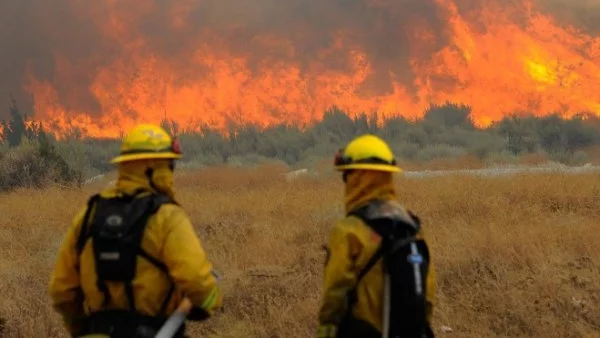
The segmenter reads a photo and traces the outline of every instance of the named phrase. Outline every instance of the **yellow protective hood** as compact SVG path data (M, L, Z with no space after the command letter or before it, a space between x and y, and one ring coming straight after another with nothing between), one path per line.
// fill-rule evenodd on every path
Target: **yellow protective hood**
M139 161L123 162L119 167L119 175L116 184L117 190L131 193L140 188L145 188L160 192L167 195L175 200L175 194L173 185L173 173L169 166L169 161L165 160L143 160ZM149 170L151 171L151 182L148 174Z
M345 211L348 212L367 203L371 200L375 199L388 200L396 199L396 192L393 180L393 174L389 172L365 170L356 170L349 173L347 177L345 196Z

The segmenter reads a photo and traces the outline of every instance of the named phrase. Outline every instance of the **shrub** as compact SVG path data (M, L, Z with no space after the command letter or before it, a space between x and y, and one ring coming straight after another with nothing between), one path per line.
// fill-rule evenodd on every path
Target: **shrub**
M428 161L439 158L447 158L458 157L466 154L465 150L461 148L448 145L444 144L439 144L425 147L418 152L417 157L419 161Z
M57 154L55 148L48 140L43 139L39 141L34 141L24 142L20 145L5 152L0 163L0 191L6 191L21 187L28 188L41 188L54 183L63 184L77 183L80 186L84 179L82 173L72 170L64 159Z
M200 167L227 164L250 165L273 161L282 161L290 167L307 166L324 160L330 161L334 153L355 136L366 133L378 135L385 139L394 151L400 162L428 162L437 158L454 158L468 154L488 163L496 163L500 161L519 162L519 157L539 154L564 163L579 163L588 157L581 152L600 144L600 119L588 114L581 114L570 120L561 119L557 114L541 117L537 117L525 114L509 116L485 129L476 129L471 118L471 110L468 106L447 103L428 107L422 120L413 121L397 116L382 121L378 115L355 114L343 111L336 107L326 111L320 121L312 125L302 127L292 124L281 124L263 128L253 125L232 124L225 133L203 125L182 126L166 119L161 124L170 133L180 137L183 152L182 167ZM49 139L58 156L53 161L64 160L73 172L82 177L89 177L111 170L110 158L118 153L120 140L83 139L75 132L67 138L57 141ZM4 122L3 128L9 131L0 150L0 158L12 144L39 139L44 136L41 124L28 124L31 128L23 130L21 116L14 103L10 111L12 120ZM22 141L15 141L19 134Z

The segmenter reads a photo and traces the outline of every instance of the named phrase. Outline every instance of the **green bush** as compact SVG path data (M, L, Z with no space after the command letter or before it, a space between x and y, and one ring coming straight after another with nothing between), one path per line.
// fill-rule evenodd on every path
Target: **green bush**
M585 151L588 147L600 144L600 120L594 116L584 114L569 120L562 119L556 114L540 117L528 115L509 116L485 129L476 129L471 118L471 110L468 106L447 103L443 105L432 105L425 112L421 120L411 121L398 116L384 120L379 115L351 114L334 107L326 111L321 121L307 127L285 124L262 128L252 125L231 125L226 133L202 125L182 126L166 119L160 123L170 134L179 136L184 154L181 166L194 168L224 164L235 165L252 165L265 162L280 161L293 168L331 161L333 154L355 136L371 133L381 136L388 142L400 161L428 161L438 158L454 158L465 155L473 155L487 163L514 163L522 156L532 154L545 154L553 160L568 164L578 164L588 161ZM110 158L118 153L120 140L82 139L76 131L66 138L57 141L44 134L42 124L29 124L25 127L21 114L14 102L10 109L11 120L2 123L6 131L0 151L0 159L4 158L23 142L38 141L44 138L53 149L44 156L59 170L61 180L79 182L83 179L111 170ZM2 164L7 168L19 161L33 161L32 155L11 154L10 164ZM32 151L24 148L17 152Z
M418 161L430 161L434 159L447 158L454 158L459 157L467 153L464 148L452 146L447 144L439 144L435 145L429 145L421 149L416 156Z
M6 191L18 188L41 188L50 184L76 184L81 185L83 178L82 173L72 170L64 159L57 154L53 145L46 140L43 139L39 141L31 141L23 142L18 146L10 149L4 153L0 162L0 191Z

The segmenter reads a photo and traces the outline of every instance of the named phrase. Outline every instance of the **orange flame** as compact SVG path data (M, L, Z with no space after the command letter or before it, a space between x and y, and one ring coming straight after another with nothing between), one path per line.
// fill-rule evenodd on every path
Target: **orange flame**
M441 49L435 46L439 40L433 28L416 15L409 28L398 23L410 41L407 68L415 75L408 79L404 70L390 67L387 72L389 86L370 82L379 64L355 39L356 31L340 29L335 32L334 44L306 57L303 48L278 32L256 35L247 45L260 46L260 51L231 47L226 34L206 29L194 32L186 45L186 58L180 58L155 51L151 40L134 30L144 13L155 10L153 2L135 1L136 6L118 7L116 1L94 2L94 6L106 6L104 15L91 17L91 23L99 26L103 39L119 42L121 49L100 68L87 70L85 60L75 62L55 52L55 76L51 80L36 76L31 66L25 85L26 90L33 95L35 115L58 137L74 127L91 137L118 137L137 122L160 122L165 116L184 126L193 126L199 122L224 131L229 122L246 122L266 126L284 122L310 124L320 119L324 111L334 105L352 113L377 112L387 117L397 114L417 119L430 103L456 102L471 105L477 126L486 126L510 113L527 111L538 115L560 111L566 118L582 111L600 113L600 39L570 27L561 27L550 15L538 11L534 4L525 2L516 6L510 1L482 1L482 5L463 9L466 0L435 0L440 16L445 17L449 40ZM169 10L171 30L191 35L186 14L192 7L193 0L183 0ZM97 108L82 110L71 108L83 89L97 101ZM87 89L72 79L83 71L92 79ZM386 8L393 5L393 1L371 0L365 6ZM76 13L84 13L91 3L72 1ZM350 67L335 67L325 60L338 59ZM396 41L382 41L383 46Z

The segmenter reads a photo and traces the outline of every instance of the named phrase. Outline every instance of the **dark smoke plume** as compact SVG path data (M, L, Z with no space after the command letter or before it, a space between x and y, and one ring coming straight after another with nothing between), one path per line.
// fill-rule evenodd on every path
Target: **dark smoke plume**
M426 55L436 51L448 42L447 15L431 0L176 0L154 0L92 1L70 0L1 0L0 5L0 118L7 117L10 97L14 97L24 111L31 111L32 99L24 88L28 71L37 78L52 83L57 90L59 101L65 108L97 114L102 112L89 88L99 69L104 68L121 58L125 64L131 64L130 73L122 76L135 76L136 58L155 57L168 61L172 68L191 76L209 76L209 69L202 70L190 60L199 46L244 56L249 60L253 71L260 72L265 63L280 62L299 64L303 71L314 71L315 67L343 70L351 66L344 56L354 48L364 51L373 64L374 74L365 82L365 90L380 93L391 91L389 75L392 71L410 89L412 75L408 62L415 31L426 29L435 40L419 47L419 53ZM564 9L569 0L543 0L548 9ZM330 47L341 36L344 42L342 50L334 50L327 54L319 53ZM287 41L286 47L268 42L264 37L273 37ZM459 0L459 9L481 1Z
M552 13L559 23L563 25L570 25L596 36L600 34L600 1L596 0L539 0L541 9L547 12Z

